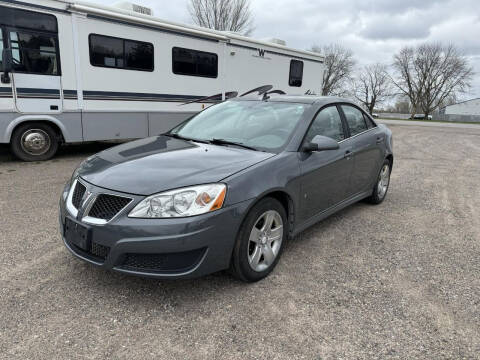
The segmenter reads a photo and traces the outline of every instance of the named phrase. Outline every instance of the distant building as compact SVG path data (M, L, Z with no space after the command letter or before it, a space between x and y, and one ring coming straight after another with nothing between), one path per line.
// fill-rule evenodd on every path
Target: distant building
M446 106L440 109L440 114L451 115L459 115L476 116L480 116L480 98L475 98L477 99L472 99L455 104Z

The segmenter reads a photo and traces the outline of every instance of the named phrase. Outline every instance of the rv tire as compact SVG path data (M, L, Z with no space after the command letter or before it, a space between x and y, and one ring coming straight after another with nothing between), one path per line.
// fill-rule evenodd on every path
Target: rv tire
M59 145L59 136L53 127L48 124L40 122L30 122L19 125L13 132L11 139L11 150L15 156L21 160L29 162L36 161L44 161L53 157L57 152Z

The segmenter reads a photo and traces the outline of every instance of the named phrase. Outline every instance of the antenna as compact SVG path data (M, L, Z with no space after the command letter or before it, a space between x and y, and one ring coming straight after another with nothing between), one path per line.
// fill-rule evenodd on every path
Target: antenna
M271 97L268 95L272 94L276 94L283 95L287 94L283 91L281 90L276 89L278 90L274 90L267 92L266 91L263 95L262 101L268 100Z

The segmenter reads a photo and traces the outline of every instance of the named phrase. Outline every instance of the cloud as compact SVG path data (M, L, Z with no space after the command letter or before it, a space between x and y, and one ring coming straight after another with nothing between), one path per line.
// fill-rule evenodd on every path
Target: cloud
M357 2L356 8L360 10L367 11L371 13L401 14L413 10L427 10L436 5L448 3L449 0L392 0L378 0L374 1L370 0L361 0Z
M375 40L382 39L382 40L393 39L427 39L430 34L431 26L435 23L435 19L424 16L423 12L412 10L399 15L389 15L379 14L373 15L365 19L365 26L359 33L362 37Z
M474 82L473 96L480 96L480 9L477 0L296 0L251 0L251 6L255 19L255 30L252 36L256 38L266 38L273 37L286 40L289 46L300 49L307 49L316 44L340 43L353 51L360 65L375 62L391 63L394 54L405 45L414 46L423 42L436 41L451 43L457 46L467 55L478 74ZM191 22L187 9L188 0L165 1L151 0L129 0L154 9L155 16L182 23ZM89 0L105 4L112 4L116 0Z

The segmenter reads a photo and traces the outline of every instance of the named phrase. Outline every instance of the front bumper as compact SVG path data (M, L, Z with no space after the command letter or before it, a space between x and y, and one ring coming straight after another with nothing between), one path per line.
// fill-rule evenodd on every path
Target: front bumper
M83 260L103 268L139 276L159 278L187 278L201 276L228 268L237 233L251 201L247 201L206 214L185 218L153 219L142 219L128 218L127 215L143 197L136 199L109 223L102 225L85 224L73 217L66 207L65 196L61 196L59 217L61 234L65 245L72 254ZM65 231L65 225L67 216L71 221L89 227L89 243L87 247L80 248L67 238Z

